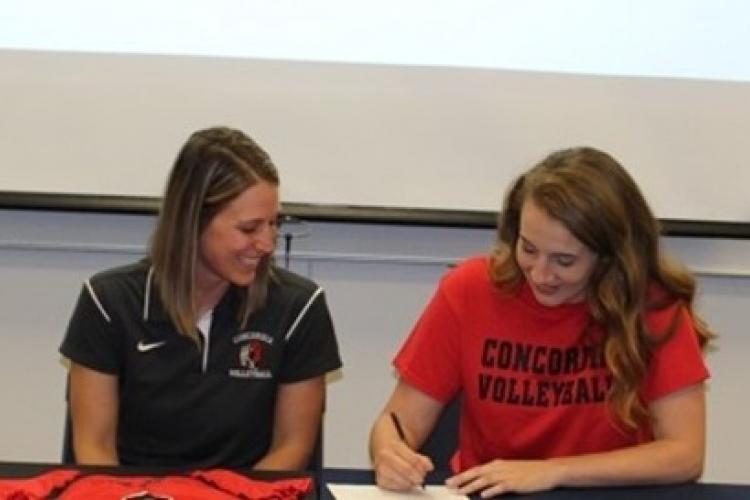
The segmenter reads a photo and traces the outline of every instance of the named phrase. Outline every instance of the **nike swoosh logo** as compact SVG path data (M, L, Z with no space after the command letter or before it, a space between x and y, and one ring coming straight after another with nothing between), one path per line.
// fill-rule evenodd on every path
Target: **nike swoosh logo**
M140 340L137 345L137 350L140 352L146 352L160 347L166 344L166 341L162 341L150 343L146 343Z

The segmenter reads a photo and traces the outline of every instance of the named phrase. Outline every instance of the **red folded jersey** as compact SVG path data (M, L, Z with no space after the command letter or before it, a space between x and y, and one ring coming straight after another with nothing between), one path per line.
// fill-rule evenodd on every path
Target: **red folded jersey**
M216 469L207 471L196 471L190 475L196 477L229 493L240 499L251 500L296 500L302 498L313 490L313 478L296 478L265 481L249 478L227 470Z
M236 497L215 488L210 485L196 479L179 476L156 477L140 476L125 476L91 475L82 478L70 485L60 496L60 500L135 500L139 499L160 500L235 500Z
M54 470L31 478L23 479L0 479L0 500L37 500L49 498L55 493L63 489L74 479L80 475L79 471L69 470Z
M0 500L41 500L45 499L74 500L234 500L297 500L305 497L313 488L312 478L298 478L270 481L251 479L231 471L218 470L198 471L188 476L164 476L166 477L97 475L80 476L80 472L67 470L52 471L29 479L0 480Z

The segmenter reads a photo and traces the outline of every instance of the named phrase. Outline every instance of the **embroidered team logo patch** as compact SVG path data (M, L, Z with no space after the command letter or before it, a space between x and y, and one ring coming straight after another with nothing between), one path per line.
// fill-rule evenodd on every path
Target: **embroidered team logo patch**
M234 336L232 340L237 347L237 368L229 368L229 375L236 378L246 378L267 379L272 378L272 374L268 365L274 338L262 332L243 332Z

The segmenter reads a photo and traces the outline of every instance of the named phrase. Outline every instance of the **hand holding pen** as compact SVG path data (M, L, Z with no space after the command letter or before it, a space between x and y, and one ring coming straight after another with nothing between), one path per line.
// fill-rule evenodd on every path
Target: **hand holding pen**
M389 409L382 413L378 418L372 432L370 449L376 484L383 489L398 491L409 491L423 483L426 475L435 468L430 458L414 450L407 440L407 436L412 438L412 429L412 420L404 421L410 426L405 428L396 411ZM414 437L416 447L419 436L420 429L416 429ZM401 415L411 417L408 412Z
M395 412L391 411L390 416L396 431L401 441L408 446L408 442L405 435L403 428L397 415ZM425 484L423 480L420 486L423 490L425 488Z

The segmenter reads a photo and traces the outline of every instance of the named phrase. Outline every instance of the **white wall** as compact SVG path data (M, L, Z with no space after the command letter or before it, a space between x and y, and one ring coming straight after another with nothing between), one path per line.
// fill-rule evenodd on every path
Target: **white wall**
M267 149L282 172L282 199L288 202L494 211L499 207L503 188L523 170L556 149L586 144L608 151L622 162L640 185L659 218L750 221L750 201L738 185L750 185L745 151L746 131L750 129L750 83L666 78L641 78L460 68L390 66L143 55L0 51L0 101L0 145L5 167L0 170L0 186L2 190L160 196L168 169L184 140L196 129L223 123L243 129Z
M325 463L330 467L367 467L366 439L371 422L395 383L389 360L410 328L447 265L464 256L486 250L494 236L491 230L316 223L309 226L310 236L293 241L293 268L318 280L327 290L346 368L330 380L325 435ZM0 359L0 395L4 402L0 430L0 460L55 461L59 458L64 408L63 397L65 373L56 351L82 280L97 270L136 259L142 254L153 220L151 216L102 215L0 210L0 338L4 339ZM750 241L669 239L666 244L699 270L702 290L699 308L721 335L718 349L707 357L713 373L709 389L709 436L706 480L750 483L745 454L750 445L746 424L750 419L750 409L745 390L750 378L750 368L745 361L750 353L750 337L744 332L750 299Z

